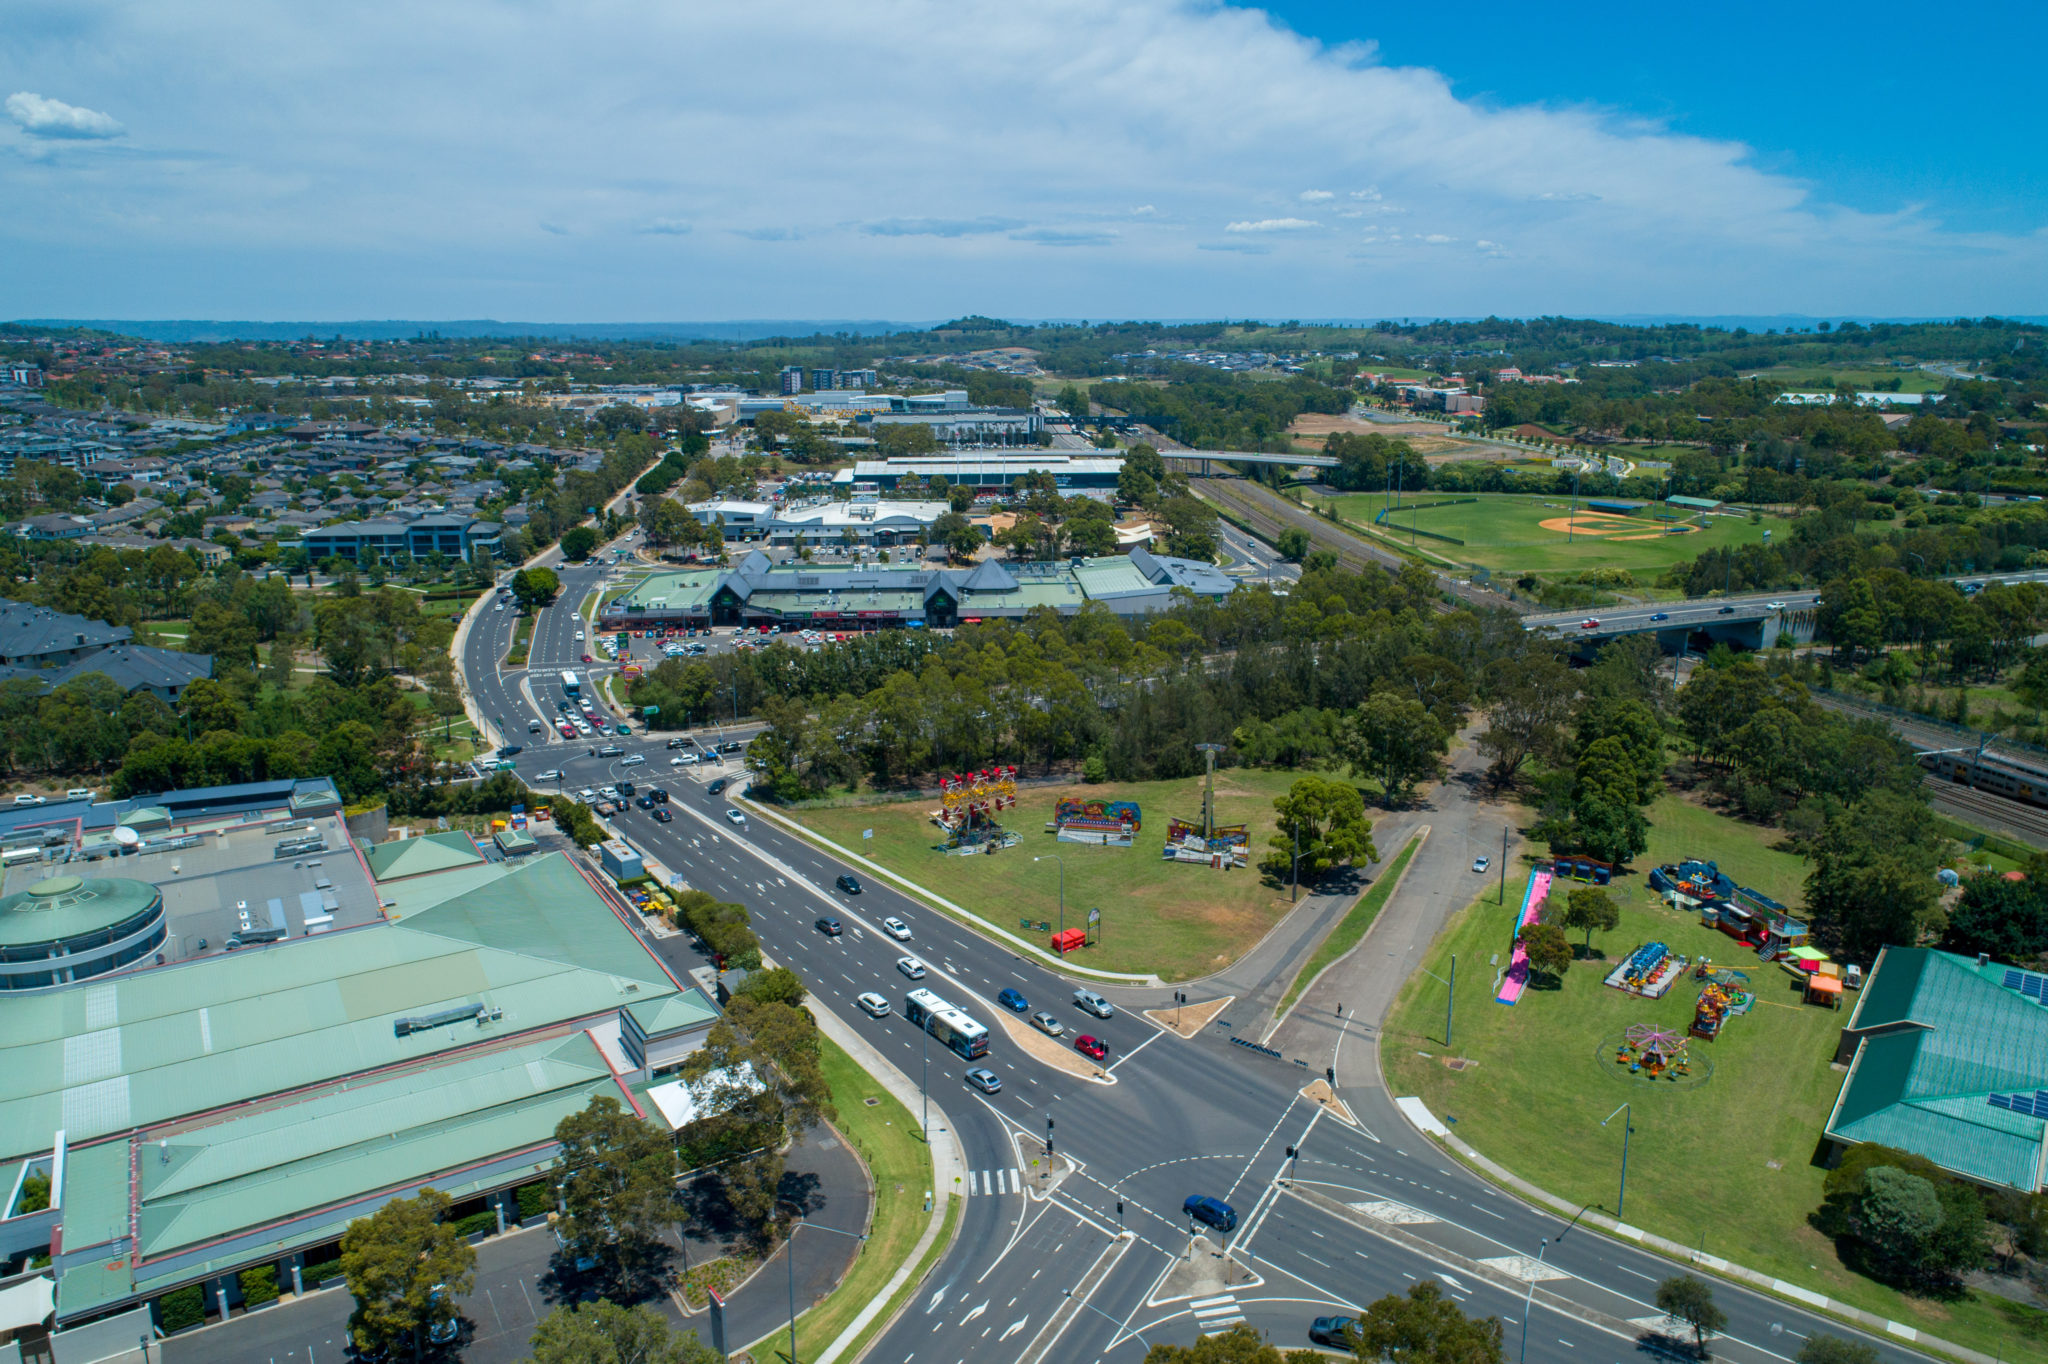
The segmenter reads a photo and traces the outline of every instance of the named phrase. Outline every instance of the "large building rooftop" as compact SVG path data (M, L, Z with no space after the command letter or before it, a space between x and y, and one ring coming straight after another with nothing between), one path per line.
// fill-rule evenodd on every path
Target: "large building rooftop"
M392 920L0 1001L0 1033L10 1044L0 1075L0 1155L46 1162L59 1135L67 1150L60 1200L59 1318L68 1319L335 1237L349 1220L428 1182L457 1196L531 1178L548 1162L555 1123L603 1092L637 1108L634 1074L660 1037L700 1036L716 1011L665 971L615 906L565 854L405 877Z
M2030 1193L2042 1188L2048 1161L2048 976L1931 949L1888 947L1881 953L1844 1032L1844 1049L1851 1052L1849 1069L1825 1131L1829 1137L1845 1144L1875 1143L1914 1152L1967 1179Z

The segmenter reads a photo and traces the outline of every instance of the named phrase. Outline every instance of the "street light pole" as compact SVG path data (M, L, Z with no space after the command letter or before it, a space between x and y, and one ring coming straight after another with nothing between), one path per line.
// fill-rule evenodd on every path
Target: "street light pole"
M1620 1177L1620 1186L1617 1201L1616 1216L1617 1222L1622 1219L1625 1204L1626 1180L1629 1140L1633 1130L1631 1104L1625 1103L1600 1124L1604 1128L1617 1115L1628 1113L1624 1120L1624 1141Z
M1518 1364L1525 1364L1528 1327L1533 1301L1533 1288L1536 1276L1532 1276L1529 1281L1525 1295L1525 1310L1522 1325L1522 1336ZM1548 1237L1539 1242L1539 1254L1537 1258L1539 1276L1545 1253L1549 1244Z
M1503 826L1502 848L1500 874L1500 902L1504 907L1505 899L1505 872L1508 856L1509 826Z

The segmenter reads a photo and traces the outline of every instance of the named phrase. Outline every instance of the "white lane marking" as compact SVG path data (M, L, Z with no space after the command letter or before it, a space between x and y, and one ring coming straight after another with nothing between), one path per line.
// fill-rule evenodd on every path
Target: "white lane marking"
M1028 1321L1028 1317L1019 1319L1006 1328L999 1339L1007 1340L1024 1328Z

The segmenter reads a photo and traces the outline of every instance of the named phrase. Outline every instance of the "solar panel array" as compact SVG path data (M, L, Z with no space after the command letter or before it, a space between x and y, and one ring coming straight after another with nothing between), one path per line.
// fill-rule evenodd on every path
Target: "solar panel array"
M2003 983L2005 988L2016 990L2037 1002L2048 1004L2048 976L2008 968L2004 974Z
M2048 1118L2048 1091L2037 1091L2031 1096L2021 1094L2005 1095L1995 1093L1988 1095L1988 1101L1991 1106L2034 1117Z

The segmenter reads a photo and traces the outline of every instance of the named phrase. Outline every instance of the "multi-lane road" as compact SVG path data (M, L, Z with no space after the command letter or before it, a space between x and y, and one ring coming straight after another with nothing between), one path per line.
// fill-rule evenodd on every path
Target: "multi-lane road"
M1471 1312L1502 1317L1517 1352L1527 1302L1529 1356L1554 1361L1631 1358L1655 1322L1654 1287L1678 1265L1520 1202L1458 1165L1415 1129L1380 1086L1374 1043L1378 1018L1351 1019L1328 1058L1355 1125L1300 1093L1312 1070L1231 1044L1232 1029L1214 1026L1189 1041L1152 1023L1141 1010L1169 1003L1167 992L1104 988L1118 1013L1098 1020L1073 1005L1075 981L953 921L797 836L758 808L734 818L733 792L709 793L713 776L738 777L738 766L671 769L662 735L621 741L640 764L592 756L590 742L537 744L519 758L520 769L560 768L570 789L628 777L670 789L673 823L636 808L612 820L617 830L694 887L749 905L766 949L941 1104L966 1159L964 1220L953 1248L867 1357L888 1364L1064 1360L1138 1361L1153 1342L1185 1342L1243 1319L1286 1348L1304 1345L1311 1317L1355 1309L1424 1278L1438 1280ZM525 743L526 719L552 716L562 668L583 669L574 611L604 570L568 567L560 600L541 614L525 672L498 670L513 613L483 609L459 660L473 699ZM1894 1339L1878 1338L1729 1282L1715 1285L1731 1323L1715 1353L1748 1364L1789 1359L1803 1337L1822 1330L1868 1339L1888 1359L1918 1358ZM967 1065L902 1017L904 954L926 962L928 986L988 1024L1001 1093L985 1096L964 1084ZM1040 1061L1002 1026L997 995L1006 987L1110 1047L1099 1078ZM1213 1232L1190 1258L1190 1226L1180 1209L1191 1193L1223 1198L1239 1213L1226 1265ZM889 1018L869 1019L854 1001L871 990L896 1003ZM880 932L890 914L910 925L908 944ZM835 878L851 871L864 885L859 896L838 891ZM814 926L821 915L836 915L847 931L830 937ZM1239 572L1266 564L1261 545L1243 553ZM1060 1163L1044 1173L1048 1128Z

